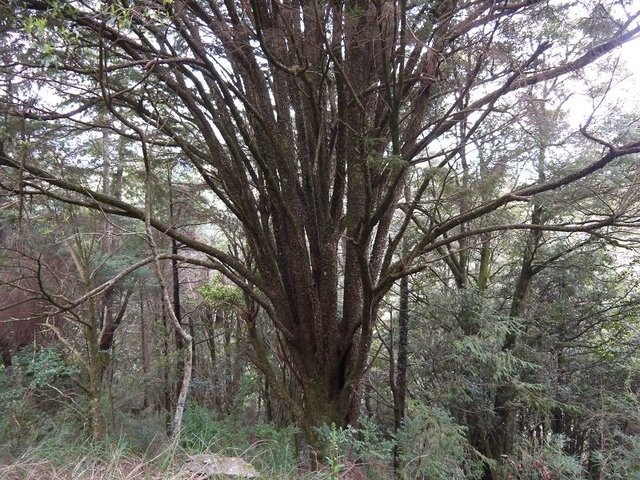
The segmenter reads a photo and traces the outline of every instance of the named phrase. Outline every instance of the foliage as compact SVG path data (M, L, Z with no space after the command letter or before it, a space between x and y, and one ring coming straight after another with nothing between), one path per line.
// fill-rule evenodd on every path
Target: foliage
M67 363L57 347L53 346L37 350L24 349L14 357L13 365L9 368L0 370L0 442L2 448L11 450L36 443L47 436L51 431L55 431L62 437L68 432L70 438L77 434L72 431L82 425L82 410L75 400L68 380L69 376L77 373L76 367Z
M409 409L408 416L403 427L398 434L397 439L402 465L401 473L404 479L426 479L455 480L476 479L482 477L483 467L480 455L471 448L466 437L467 429L463 426L456 424L451 415L442 409L414 402Z
M593 452L590 460L600 472L601 478L605 478L609 480L640 480L640 437L636 434L630 434L619 431L614 436L615 442L605 449Z
M559 480L581 480L585 472L578 458L564 452L563 448L565 440L561 435L552 435L539 446L529 447L525 445L520 445L519 454L514 458L506 458L504 469L521 480L537 480L551 478Z
M208 283L200 287L199 290L207 304L215 308L235 308L243 306L244 302L241 290L237 287L232 285L224 284L219 277L216 276Z
M23 370L29 382L28 388L39 387L43 387L51 384L56 383L65 378L78 374L79 370L76 366L69 364L60 351L55 345L32 353L27 351L23 351L23 355L19 356L16 367Z
M183 425L182 444L189 453L200 453L204 452L219 453L235 456L249 457L253 459L252 464L259 468L268 468L282 472L290 471L295 465L297 461L297 442L298 430L294 427L278 429L267 423L250 424L232 415L220 419L209 409L196 405L189 405L186 411Z
M389 463L394 442L385 438L373 417L361 416L358 429L351 426L341 428L333 424L320 427L318 431L321 438L322 450L326 456L325 461L329 471L330 479L338 478L344 471L353 466L362 466L369 474L369 478L375 478L376 472L375 465Z

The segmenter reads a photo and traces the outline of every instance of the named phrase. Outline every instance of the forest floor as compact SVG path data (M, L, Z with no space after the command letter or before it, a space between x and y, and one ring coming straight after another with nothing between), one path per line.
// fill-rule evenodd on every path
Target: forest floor
M87 451L83 455L75 457L71 455L47 458L46 453L37 448L28 448L19 458L0 458L0 479L5 480L201 480L207 478L247 478L223 475L211 477L192 471L188 467L187 457L184 453L166 452L153 458L145 458L115 448L110 458L105 457L104 452L99 453ZM259 478L266 480L365 480L370 477L366 474L361 466L342 465L339 471L302 472L295 467L286 473L280 468L263 468L259 473Z

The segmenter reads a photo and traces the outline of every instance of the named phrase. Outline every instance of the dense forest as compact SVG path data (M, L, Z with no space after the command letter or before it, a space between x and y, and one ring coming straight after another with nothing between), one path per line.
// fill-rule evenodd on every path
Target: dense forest
M207 476L182 466L195 458L243 458L264 478L493 480L640 479L640 119L637 82L621 55L640 34L640 5L634 0L0 0L0 477L10 479L195 479Z

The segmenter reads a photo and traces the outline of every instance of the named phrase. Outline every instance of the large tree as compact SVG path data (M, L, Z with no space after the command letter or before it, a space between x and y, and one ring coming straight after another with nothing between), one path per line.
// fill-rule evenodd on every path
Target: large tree
M113 214L140 219L189 248L206 255L208 264L236 283L245 294L245 320L255 362L313 442L316 426L329 423L344 425L357 421L361 384L380 302L396 280L424 268L441 247L469 235L506 227L485 221L479 229L476 220L507 205L579 180L622 156L640 151L640 141L617 145L599 139L594 145L601 155L594 161L578 163L566 158L550 178L538 181L525 177L493 192L493 196L443 194L433 187L440 178L474 160L463 149L490 118L494 137L521 114L520 89L535 97L535 86L571 75L604 57L639 34L638 15L627 2L607 0L591 10L580 1L504 0L364 1L162 0L126 1L42 0L4 1L0 4L5 34L2 69L12 77L3 95L3 113L41 124L67 125L68 142L90 130L105 127L140 144L140 170L148 185L161 183L159 158L171 154L178 160L178 173L195 174L210 192L212 224L224 209L242 225L245 247L227 251L181 228L179 219L169 218L134 194L117 197L95 189L95 178L70 175L77 158L46 163L47 158L25 154L17 139L3 135L0 156L4 185L21 183L15 192L46 195ZM283 357L302 394L292 396L275 373L260 332L261 310L276 329ZM430 215L442 201L459 202L457 213L449 216ZM591 228L616 222L618 213L575 228ZM402 241L415 220L422 233ZM411 180L411 198L404 198L404 186ZM114 120L102 122L105 107Z

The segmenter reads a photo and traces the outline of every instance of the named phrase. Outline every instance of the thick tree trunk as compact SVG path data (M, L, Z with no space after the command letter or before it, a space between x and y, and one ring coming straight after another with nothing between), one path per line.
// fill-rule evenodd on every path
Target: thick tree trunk
M273 370L261 338L257 332L254 321L249 321L248 326L248 337L253 347L252 352L254 362L265 374L271 390L289 410L292 417L300 427L310 448L312 465L316 466L325 459L324 445L318 431L320 427L333 425L338 428L357 426L361 396L359 387L362 371L353 372L354 358L348 355L339 355L339 345L334 344L331 350L319 350L317 345L310 345L305 350L298 344L289 346L288 359L296 358L298 363L289 365L299 384L300 395L296 395L297 388L287 388L278 374Z

